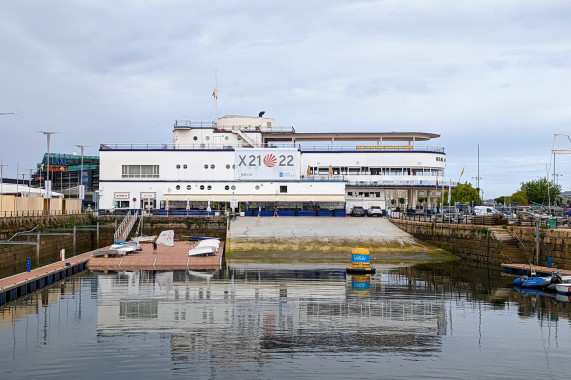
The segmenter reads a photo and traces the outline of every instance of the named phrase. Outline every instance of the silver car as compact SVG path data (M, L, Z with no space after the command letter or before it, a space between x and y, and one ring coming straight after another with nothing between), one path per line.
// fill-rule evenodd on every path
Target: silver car
M381 217L382 217L382 208L381 210L380 206L372 206L368 209L367 214L370 217L374 216Z

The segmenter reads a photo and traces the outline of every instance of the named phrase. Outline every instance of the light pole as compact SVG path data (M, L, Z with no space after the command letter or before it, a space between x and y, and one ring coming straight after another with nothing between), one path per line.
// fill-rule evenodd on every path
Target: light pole
M83 201L85 192L83 185L83 164L84 150L86 147L90 147L92 146L79 145L75 145L75 146L80 148L81 150L81 166L79 180L78 195L78 199L82 199Z
M3 160L1 163L0 161L0 216L4 213L3 206L3 167L8 165L3 164Z
M45 181L46 191L44 197L48 197L48 183L49 181L50 191L50 198L51 196L51 191L50 170L50 138L52 134L57 134L60 132L40 131L37 133L41 133L47 136L47 180Z

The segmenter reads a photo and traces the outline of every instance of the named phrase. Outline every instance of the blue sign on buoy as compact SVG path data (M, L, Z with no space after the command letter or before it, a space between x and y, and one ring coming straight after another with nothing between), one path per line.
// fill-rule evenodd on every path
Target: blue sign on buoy
M30 272L31 270L31 258L29 257L27 257L27 272Z

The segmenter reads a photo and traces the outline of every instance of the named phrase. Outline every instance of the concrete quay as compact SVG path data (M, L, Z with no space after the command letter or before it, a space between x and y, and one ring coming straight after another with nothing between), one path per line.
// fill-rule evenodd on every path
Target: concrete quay
M443 251L424 244L418 239L394 225L388 220L384 218L326 217L244 217L231 221L227 235L226 244L226 252L228 256L238 252L258 251L263 252L320 252L349 254L353 248L362 247L368 249L373 254L394 254Z

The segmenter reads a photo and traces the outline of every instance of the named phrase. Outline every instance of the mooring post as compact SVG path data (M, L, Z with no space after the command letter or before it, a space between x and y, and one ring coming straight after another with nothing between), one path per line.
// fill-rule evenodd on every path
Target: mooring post
M76 232L76 227L74 224L73 229L73 239L74 253L74 257L77 253L76 244L77 243L76 234L77 230Z
M97 222L96 239L96 249L99 249L99 237L100 235L99 222Z
M536 222L536 247L535 264L536 266L539 265L540 244L540 222L539 218Z
M37 233L36 251L36 265L39 269L40 263L40 232Z

